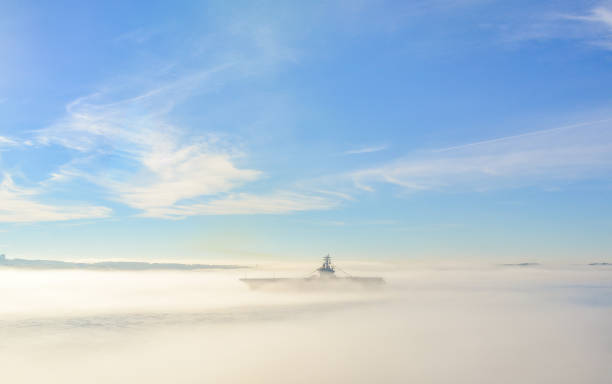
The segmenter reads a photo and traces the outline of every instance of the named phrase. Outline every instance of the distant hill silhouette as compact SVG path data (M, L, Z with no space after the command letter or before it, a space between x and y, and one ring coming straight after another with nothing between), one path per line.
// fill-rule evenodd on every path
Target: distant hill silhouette
M60 261L54 260L7 259L5 255L0 254L0 267L26 268L33 269L79 269L102 270L188 270L211 269L231 269L246 268L245 266L233 265L192 264L174 263L156 263L123 261L105 261L89 263Z
M502 266L511 266L524 267L535 266L539 266L540 264L541 263L531 262L524 262L522 263L514 263L502 264Z

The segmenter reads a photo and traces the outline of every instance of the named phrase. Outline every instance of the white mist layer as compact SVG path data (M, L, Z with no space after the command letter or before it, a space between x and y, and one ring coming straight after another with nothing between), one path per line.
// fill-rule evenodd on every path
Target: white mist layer
M572 267L551 269L543 267L439 268L409 268L386 270L379 266L374 274L381 274L389 281L384 290L295 291L252 291L238 281L245 271L125 272L0 270L0 376L9 383L345 383L518 383L612 383L612 267ZM266 275L261 270L248 275ZM283 275L278 267L273 273Z

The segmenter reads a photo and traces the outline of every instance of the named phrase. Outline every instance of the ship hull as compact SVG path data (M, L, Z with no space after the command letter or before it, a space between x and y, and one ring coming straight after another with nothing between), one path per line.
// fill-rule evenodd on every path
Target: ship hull
M384 285L384 279L379 277L335 277L331 278L244 278L239 280L246 284L252 289L262 289L278 287L279 288L315 288L342 287L374 287Z

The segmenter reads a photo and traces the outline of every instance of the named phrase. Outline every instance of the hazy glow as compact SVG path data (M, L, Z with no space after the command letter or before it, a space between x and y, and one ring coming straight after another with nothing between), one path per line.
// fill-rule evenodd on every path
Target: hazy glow
M384 291L294 292L270 292L250 291L236 280L245 272L112 272L0 270L0 321L2 377L9 382L46 382L241 383L370 383L374 382L463 383L604 383L610 380L609 360L612 355L612 270L608 267L574 267L550 269L539 267L438 268L412 267L378 270L390 282ZM275 274L291 275L296 272L280 269ZM272 272L256 271L257 276Z

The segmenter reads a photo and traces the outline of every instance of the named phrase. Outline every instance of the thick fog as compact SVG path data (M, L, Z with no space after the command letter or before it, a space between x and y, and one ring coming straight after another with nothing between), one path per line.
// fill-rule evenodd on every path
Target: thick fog
M612 266L478 265L445 266L342 263L342 267L357 275L381 275L388 281L383 289L293 290L250 290L238 278L262 276L300 276L302 265L273 265L271 269L204 271L113 271L0 269L0 376L5 383L521 383L612 383Z

